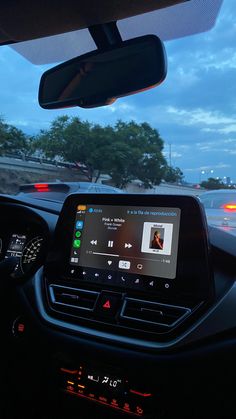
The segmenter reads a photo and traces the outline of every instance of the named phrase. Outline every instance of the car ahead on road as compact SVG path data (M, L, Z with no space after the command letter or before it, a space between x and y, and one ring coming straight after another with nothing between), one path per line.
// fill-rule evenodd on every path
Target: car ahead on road
M221 190L216 190L207 192L200 195L200 199L204 206L208 222L208 224L213 226L220 227L231 227L236 228L236 190L223 189Z
M20 186L18 196L26 196L38 199L47 199L47 200L63 202L65 200L66 196L72 193L101 193L103 194L107 193L111 194L124 193L121 189L117 188L111 186L93 182L54 182L50 183L39 183L25 184Z

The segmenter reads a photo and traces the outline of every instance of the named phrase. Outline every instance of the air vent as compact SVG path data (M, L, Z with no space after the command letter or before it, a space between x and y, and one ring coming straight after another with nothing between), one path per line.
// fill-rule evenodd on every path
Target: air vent
M49 285L49 296L52 307L60 311L71 313L82 311L86 312L92 312L95 306L99 293L97 292L62 286L54 284Z
M169 305L142 300L140 300L129 298L125 298L124 305L121 314L121 319L138 323L142 323L145 328L145 324L156 325L162 326L168 328L173 328L179 323L187 316L191 313L191 310L188 308L177 306Z

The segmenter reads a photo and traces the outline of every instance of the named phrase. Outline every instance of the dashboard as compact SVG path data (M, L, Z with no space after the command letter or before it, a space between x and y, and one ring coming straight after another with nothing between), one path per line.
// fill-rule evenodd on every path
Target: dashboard
M180 415L185 418L224 417L235 417L234 392L230 384L234 376L233 362L236 344L234 333L236 322L235 254L228 233L208 229L203 209L197 198L178 196L147 196L125 195L120 196L87 194L73 194L68 197L62 207L45 201L17 199L10 197L0 197L0 235L1 251L0 269L2 273L1 294L8 302L1 305L6 363L6 380L2 391L8 399L13 377L18 377L19 385L14 386L13 394L18 406L25 413L24 406L28 405L29 418L37 413L39 418L63 418L67 415L74 419L80 411L84 417L92 418L96 415L108 418L135 417L168 419ZM2 269L11 258L14 262L8 274ZM12 406L6 419L18 414ZM227 373L229 378L227 382L221 376Z

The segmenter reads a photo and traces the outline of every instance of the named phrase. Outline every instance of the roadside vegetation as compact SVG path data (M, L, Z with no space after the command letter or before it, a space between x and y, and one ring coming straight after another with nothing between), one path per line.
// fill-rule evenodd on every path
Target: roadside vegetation
M164 141L157 130L146 123L126 122L119 120L114 126L108 125L93 124L87 121L83 121L77 117L69 117L65 115L53 120L48 130L42 130L34 136L27 136L24 132L0 119L0 155L4 156L14 153L24 158L30 156L40 156L45 158L74 163L77 169L86 180L96 182L102 174L109 175L114 186L124 188L133 180L139 180L141 185L145 188L149 188L159 185L162 180L169 182L182 182L183 174L179 167L169 167L163 152L164 148Z

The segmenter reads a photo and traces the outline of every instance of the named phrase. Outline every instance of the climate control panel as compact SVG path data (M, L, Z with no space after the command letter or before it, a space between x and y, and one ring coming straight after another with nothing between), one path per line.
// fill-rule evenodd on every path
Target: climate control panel
M137 385L128 377L118 370L101 366L102 365L96 366L92 365L80 364L74 368L63 366L59 367L60 381L60 385L63 391L70 395L85 399L94 403L94 402L109 408L119 411L128 415L142 417L150 417L154 396L152 391L144 385Z

